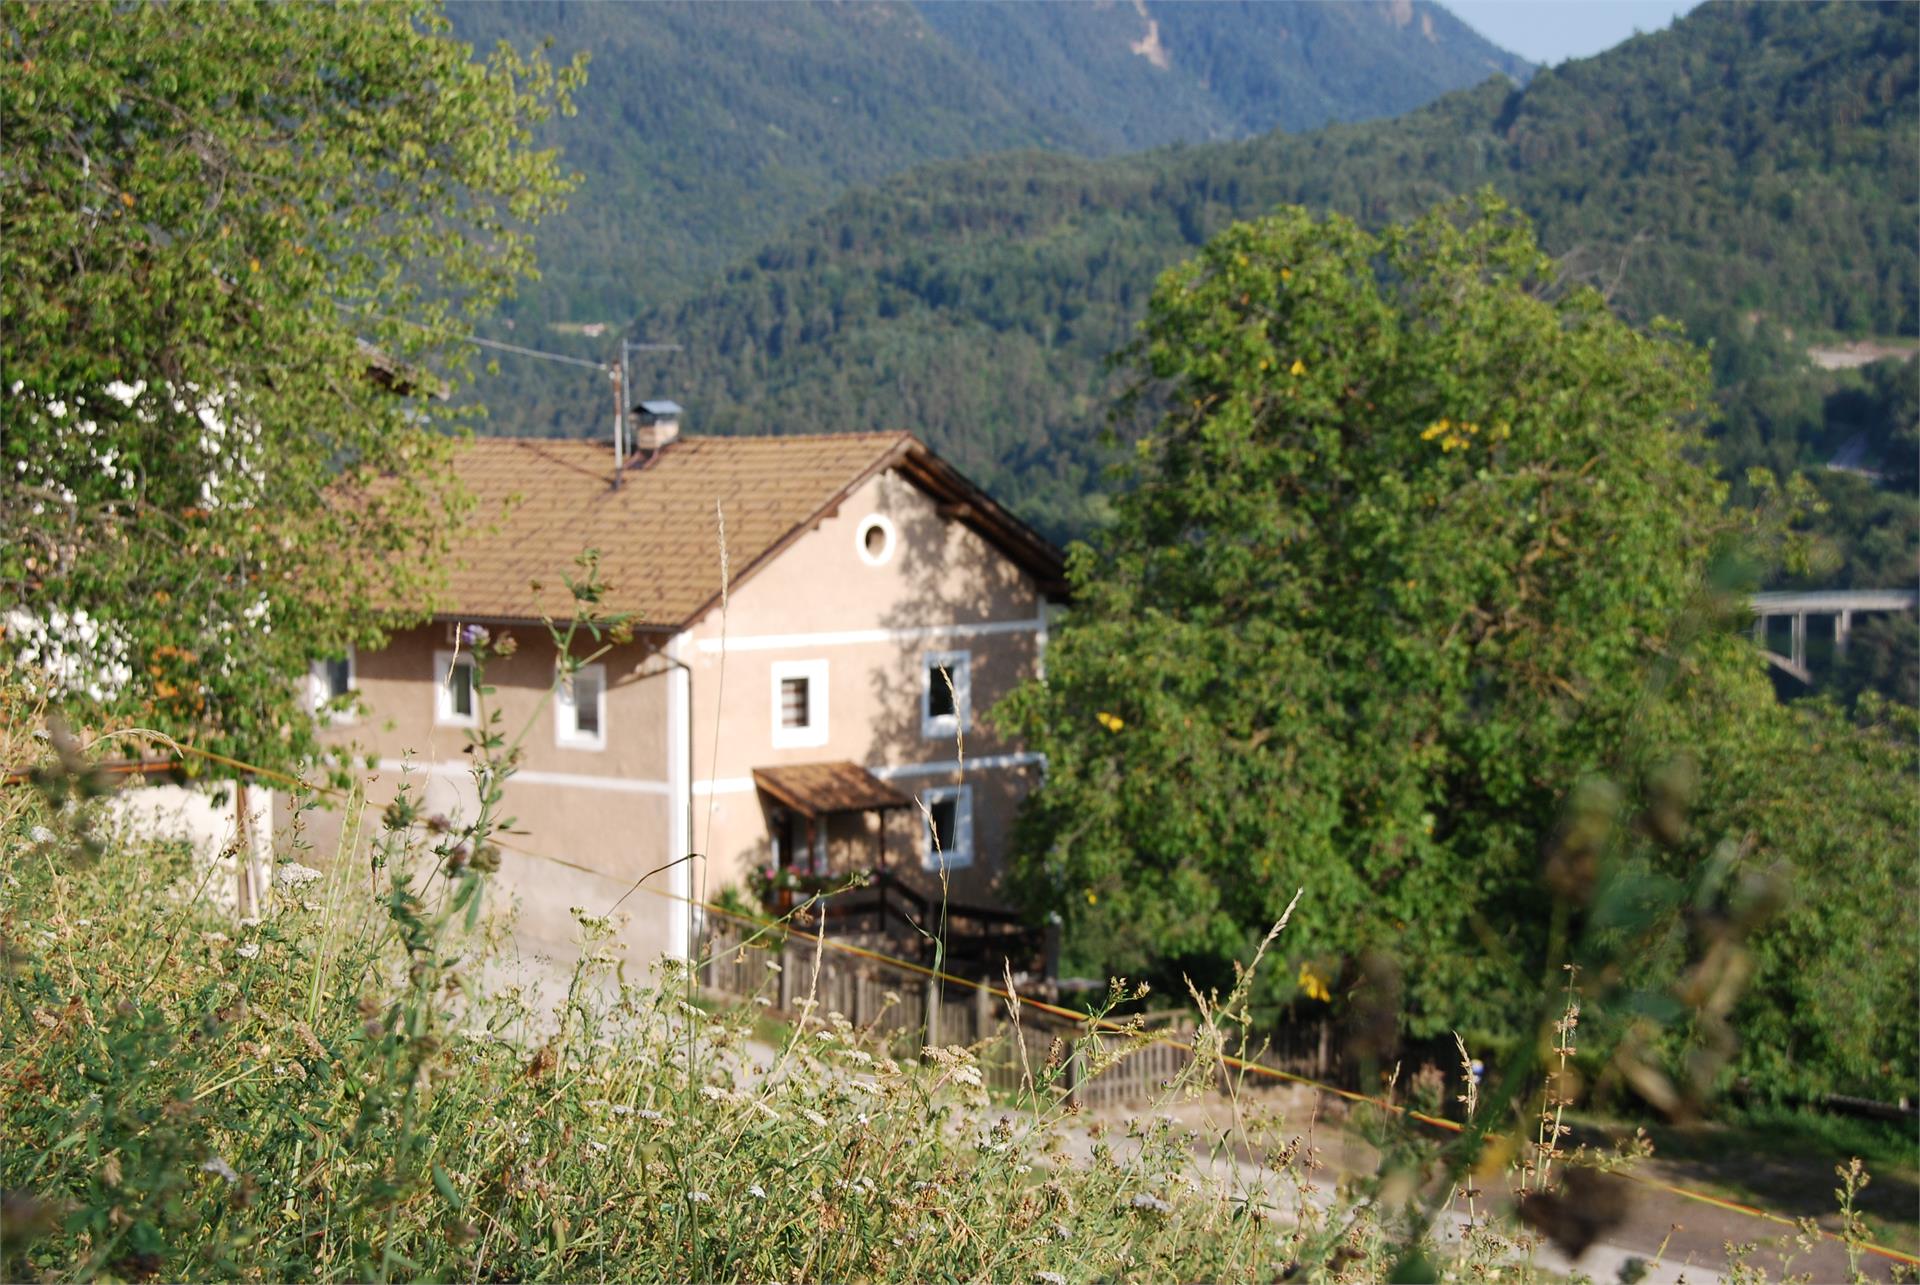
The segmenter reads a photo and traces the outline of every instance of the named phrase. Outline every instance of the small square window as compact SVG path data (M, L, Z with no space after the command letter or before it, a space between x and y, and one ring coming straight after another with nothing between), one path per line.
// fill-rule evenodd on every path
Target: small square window
M438 650L435 654L436 703L435 720L439 725L472 726L477 725L477 699L475 666L471 655Z
M775 662L772 667L771 716L772 745L777 748L817 747L826 744L828 737L828 668L825 660Z
M559 676L555 692L556 743L562 747L600 749L605 747L606 701L606 684L604 667L598 664L583 666L572 674Z
M952 738L958 733L970 730L970 652L929 652L924 655L921 675L923 736L930 738Z
M971 787L967 786L931 787L921 792L921 800L925 807L923 818L923 867L931 871L969 867L974 861L972 825Z

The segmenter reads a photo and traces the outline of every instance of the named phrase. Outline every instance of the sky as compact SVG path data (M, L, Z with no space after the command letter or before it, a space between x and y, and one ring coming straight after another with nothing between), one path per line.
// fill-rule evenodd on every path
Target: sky
M1492 42L1535 63L1550 66L1568 59L1594 55L1632 36L1636 31L1651 32L1665 28L1673 18L1691 10L1699 0L1441 0L1444 6Z

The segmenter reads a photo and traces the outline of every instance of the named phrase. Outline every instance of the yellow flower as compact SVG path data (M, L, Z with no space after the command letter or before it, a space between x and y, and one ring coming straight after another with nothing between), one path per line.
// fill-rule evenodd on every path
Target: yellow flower
M1111 732L1118 733L1124 726L1124 721L1119 717L1104 710L1096 714L1096 720L1104 727Z
M1088 888L1085 893L1086 899L1089 905L1097 904L1098 899L1097 894L1094 889Z
M1441 419L1436 421L1422 432L1421 437L1422 441L1430 441L1448 431L1451 426L1450 421L1446 419Z
M1303 360L1297 358L1290 368L1290 374L1296 377L1302 376L1307 372Z
M1280 274L1282 281L1289 281L1292 275L1291 270L1283 267Z
M1330 992L1325 981L1316 974L1308 963L1303 962L1300 967L1297 979L1299 986L1307 998L1323 1002L1330 1002Z

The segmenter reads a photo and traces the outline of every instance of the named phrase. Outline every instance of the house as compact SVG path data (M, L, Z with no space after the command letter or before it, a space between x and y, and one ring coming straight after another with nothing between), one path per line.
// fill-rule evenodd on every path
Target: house
M672 402L642 405L630 456L618 468L608 442L482 438L460 448L454 467L480 506L434 621L393 635L383 649L315 669L318 697L354 690L365 712L328 734L378 758L368 794L377 807L409 781L429 812L472 809L475 797L465 748L482 711L462 627L514 638L515 651L485 668L508 737L526 727L522 765L506 786L504 812L518 820L503 853L502 881L519 902L521 947L563 953L575 933L571 907L598 914L620 904L633 956L687 953L687 896L709 898L765 866L809 872L881 870L908 895L946 895L953 903L996 907L1015 808L1040 775L1038 757L997 734L980 716L1013 687L1041 672L1050 610L1064 592L1061 554L906 432L727 438L682 436ZM567 620L574 608L564 581L587 548L598 550L604 611L633 613L635 634L586 667L550 702L559 657L542 619ZM633 893L635 882L692 851L705 860L671 866ZM331 836L308 835L323 853Z

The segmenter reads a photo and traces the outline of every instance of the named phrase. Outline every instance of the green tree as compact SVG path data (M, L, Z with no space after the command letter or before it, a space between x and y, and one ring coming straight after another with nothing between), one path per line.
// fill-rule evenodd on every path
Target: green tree
M1544 921L1532 901L1540 841L1570 783L1604 764L1642 704L1647 666L1691 596L1727 519L1693 427L1708 386L1702 355L1662 333L1640 334L1616 320L1593 290L1555 291L1554 271L1523 220L1489 194L1373 235L1337 215L1318 222L1298 208L1230 228L1160 280L1132 356L1143 379L1135 394L1163 405L1101 550L1074 549L1075 607L1048 655L1048 679L1013 699L1010 719L1048 755L1049 780L1023 818L1021 878L1029 897L1066 906L1078 940L1099 943L1109 968L1217 976L1304 884L1317 911L1292 941L1310 972L1331 979L1368 949L1388 946L1409 962L1408 1007L1415 1030L1498 1017L1508 1001L1500 954L1533 958ZM1770 700L1755 660L1727 635L1702 642L1686 676Z
M301 758L313 743L296 676L311 660L379 639L378 606L420 608L455 499L433 468L445 448L445 380L462 372L465 352L456 338L534 271L530 225L559 208L572 181L531 138L583 75L502 46L482 61L450 36L436 4L372 5L9 3L0 8L0 281L0 424L4 424L0 576L9 605L6 649L61 676L65 698L257 762Z

